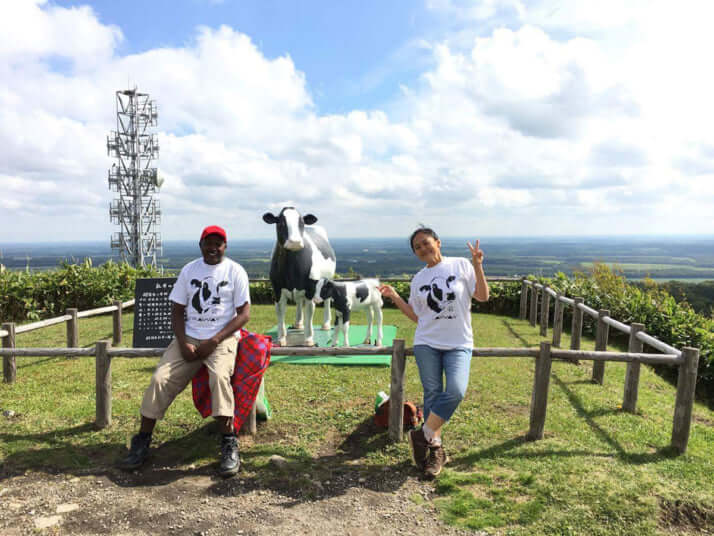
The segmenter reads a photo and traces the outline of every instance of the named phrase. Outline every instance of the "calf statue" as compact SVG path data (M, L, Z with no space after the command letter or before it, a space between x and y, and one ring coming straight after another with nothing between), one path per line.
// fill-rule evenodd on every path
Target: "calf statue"
M382 323L382 296L378 289L379 283L378 279L366 279L353 282L337 282L326 279L322 279L317 283L314 300L318 303L324 300L332 299L335 312L335 328L332 339L332 346L337 346L339 332L343 333L344 346L350 346L348 335L351 311L365 308L367 317L367 332L363 344L371 344L373 317L376 321L376 345L381 347L383 338Z
M262 218L267 223L276 225L277 240L272 255L270 270L270 277L276 309L278 324L277 343L281 346L287 346L287 336L285 317L288 299L294 300L297 305L296 325L300 323L301 310L304 316L304 346L314 346L312 322L314 311L313 299L317 282L322 278L334 278L336 263L335 253L328 240L325 230L319 226L313 226L318 218L311 214L302 215L293 207L284 207L277 217L269 212L264 214ZM328 300L324 307L324 316L323 329L330 329L330 306Z

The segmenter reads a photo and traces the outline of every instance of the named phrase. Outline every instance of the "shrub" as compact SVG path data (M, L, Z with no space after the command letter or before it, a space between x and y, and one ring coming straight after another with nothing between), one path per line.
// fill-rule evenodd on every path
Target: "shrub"
M31 321L62 315L68 307L84 310L111 304L113 300L125 301L133 298L136 277L156 277L160 274L153 268L134 268L125 263L118 264L110 261L98 267L93 267L90 258L79 264L63 263L58 270L40 272L0 270L0 317L3 322L12 322Z
M698 314L685 302L677 302L666 290L650 280L646 280L640 285L632 285L627 283L622 273L603 264L595 264L590 274L576 273L571 279L561 272L552 278L537 278L543 283L569 297L582 297L587 305L597 310L606 309L610 311L611 317L628 324L635 322L644 324L647 333L664 342L677 348L688 346L700 349L698 377L699 389L710 398L714 398L714 320ZM586 314L584 328L594 334L595 324ZM659 372L666 372L668 367L654 367ZM571 309L566 307L566 312L570 313Z

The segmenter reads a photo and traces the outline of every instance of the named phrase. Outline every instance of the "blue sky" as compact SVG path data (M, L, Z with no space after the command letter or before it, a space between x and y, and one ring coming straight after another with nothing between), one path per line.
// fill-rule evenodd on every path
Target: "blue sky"
M501 236L714 234L714 149L709 126L714 120L714 75L706 68L714 41L710 27L714 4L692 0L673 3L663 0L437 0L338 2L240 1L105 1L17 0L5 5L0 25L0 142L0 241L107 240L118 228L110 223L108 207L116 194L108 191L106 137L116 127L115 92L130 85L150 94L159 105L159 159L154 162L165 181L158 197L163 211L161 233L165 239L191 239L200 227L216 222L247 237L268 238L272 232L260 216L288 205L316 214L331 236L406 236L419 222L431 225L443 235Z
M307 84L319 113L344 113L354 109L372 109L390 101L398 91L400 83L414 84L424 66L429 62L429 55L419 48L418 41L435 30L432 16L420 1L404 0L390 2L370 0L337 2L319 1L288 2L271 0L255 1L160 0L140 3L109 1L90 2L99 20L120 27L125 38L116 51L121 54L136 54L160 47L181 47L191 39L197 26L217 27L227 25L250 36L267 59L289 55L307 76ZM74 0L60 5L82 6L88 3Z

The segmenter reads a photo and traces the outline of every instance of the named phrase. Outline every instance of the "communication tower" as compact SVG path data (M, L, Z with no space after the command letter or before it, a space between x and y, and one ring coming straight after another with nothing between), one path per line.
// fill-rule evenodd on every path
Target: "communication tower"
M157 267L157 254L162 252L161 236L158 230L161 214L159 200L154 197L164 180L159 176L156 168L151 166L153 160L158 158L159 148L157 135L147 132L148 127L156 127L158 111L155 101L149 99L149 94L138 92L136 88L116 92L117 129L107 136L107 148L109 156L116 158L108 172L109 189L120 194L110 203L110 221L119 226L119 231L112 234L111 248L119 251L122 260L136 267L149 265Z

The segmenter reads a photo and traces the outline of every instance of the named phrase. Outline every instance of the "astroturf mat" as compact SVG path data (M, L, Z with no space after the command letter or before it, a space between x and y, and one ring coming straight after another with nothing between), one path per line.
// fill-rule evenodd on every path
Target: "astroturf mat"
M306 364L322 364L364 366L391 366L391 354L383 355L350 355L328 356L271 356L271 365L275 363ZM331 346L333 329L325 330L313 327L313 337L316 347L322 348ZM363 325L350 325L349 332L350 346L363 347L362 343L366 335L367 326ZM384 325L382 346L391 346L397 330L395 326ZM277 340L277 326L273 326L266 334ZM289 328L288 333L289 338L295 331ZM339 342L342 347L342 339L340 338ZM371 334L375 336L375 328Z

